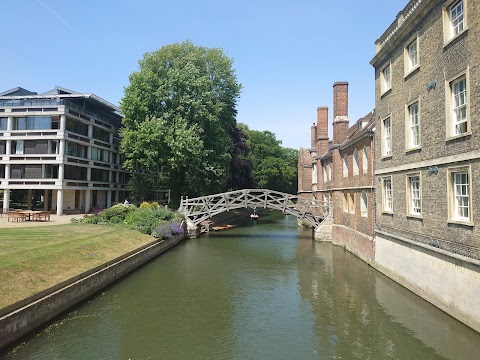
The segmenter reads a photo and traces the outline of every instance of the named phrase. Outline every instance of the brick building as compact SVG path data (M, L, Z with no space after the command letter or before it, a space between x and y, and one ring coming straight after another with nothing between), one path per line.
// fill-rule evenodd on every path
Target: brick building
M480 330L480 231L478 224L480 217L480 71L480 2L475 0L411 0L398 15L395 21L376 42L377 52L371 63L375 67L376 124L375 140L377 144L375 156L376 213L375 262L378 269L474 328Z
M374 257L373 234L374 223L373 180L373 169L372 154L375 117L374 111L356 121L354 125L349 128L348 109L348 82L336 82L333 86L333 136L330 141L328 134L328 107L321 107L317 108L317 123L311 127L311 149L300 149L299 162L299 194L313 196L319 200L332 201L333 211L333 217L319 228L316 233L316 238L320 240L330 240L337 244L344 246L349 250L368 262L373 262ZM307 186L309 170L311 181ZM312 164L305 164L310 159Z

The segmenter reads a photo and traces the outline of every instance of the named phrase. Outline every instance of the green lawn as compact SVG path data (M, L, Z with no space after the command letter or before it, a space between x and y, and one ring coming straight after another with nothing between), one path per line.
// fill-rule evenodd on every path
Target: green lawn
M155 240L153 237L121 227L83 224L68 224L63 225L10 229L0 229L0 308L7 306L92 268L115 258Z

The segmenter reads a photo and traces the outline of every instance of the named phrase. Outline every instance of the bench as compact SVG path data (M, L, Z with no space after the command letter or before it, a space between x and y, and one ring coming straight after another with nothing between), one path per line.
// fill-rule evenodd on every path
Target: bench
M4 216L2 215L5 214L9 214L7 213L14 210L12 209L6 209L0 208L0 217Z
M27 215L22 213L14 212L8 212L8 221L9 223L11 218L13 223L13 221L20 222L25 222L27 217Z
M42 212L35 213L33 216L33 220L36 221L50 221L50 217L51 213L48 211L40 211Z

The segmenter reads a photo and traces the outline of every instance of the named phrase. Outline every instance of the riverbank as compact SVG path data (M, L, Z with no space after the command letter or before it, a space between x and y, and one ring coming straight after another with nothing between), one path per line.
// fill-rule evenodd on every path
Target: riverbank
M150 236L120 227L82 224L59 225L59 226L7 229L0 232L0 292L2 293L0 315L0 349L12 342L116 280L183 240L183 233L168 240L158 240Z

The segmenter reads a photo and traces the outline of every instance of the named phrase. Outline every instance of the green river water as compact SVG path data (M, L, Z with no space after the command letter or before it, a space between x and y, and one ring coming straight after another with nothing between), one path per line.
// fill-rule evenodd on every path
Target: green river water
M395 283L340 247L312 241L311 231L297 228L295 218L267 211L255 222L248 220L231 230L211 233L198 239L187 240L56 319L4 355L8 359L303 359L480 359L480 335Z

